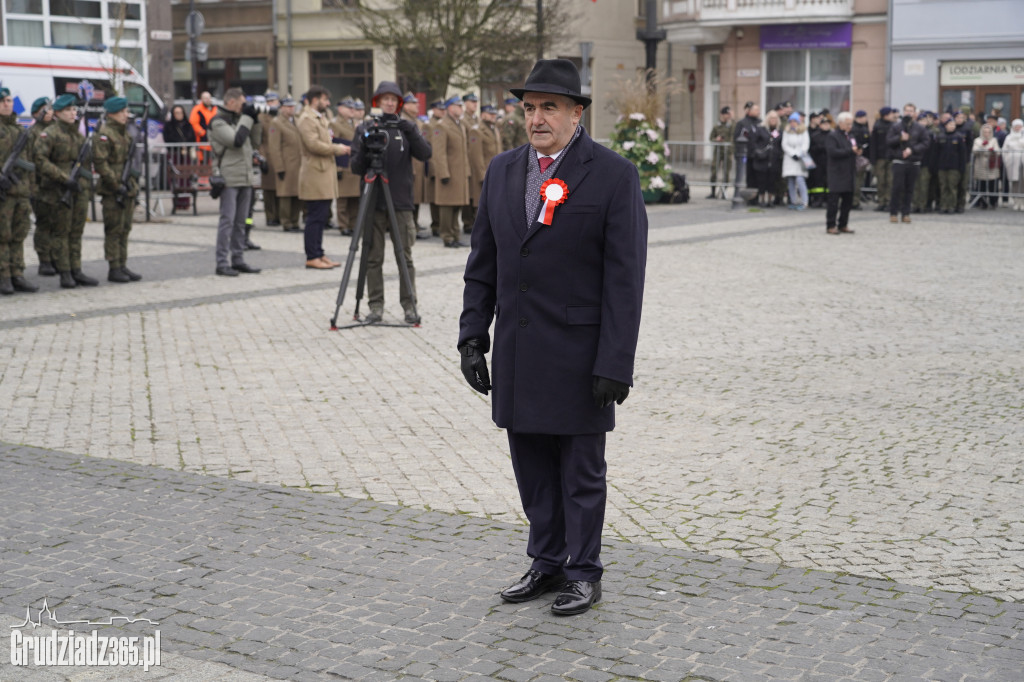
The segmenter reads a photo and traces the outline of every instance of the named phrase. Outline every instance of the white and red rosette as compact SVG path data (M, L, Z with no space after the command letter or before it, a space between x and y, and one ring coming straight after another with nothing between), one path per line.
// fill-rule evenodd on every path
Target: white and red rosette
M561 179L555 178L551 178L544 182L540 188L540 195L544 202L541 213L540 222L545 225L551 226L555 207L565 202L569 194L567 185Z

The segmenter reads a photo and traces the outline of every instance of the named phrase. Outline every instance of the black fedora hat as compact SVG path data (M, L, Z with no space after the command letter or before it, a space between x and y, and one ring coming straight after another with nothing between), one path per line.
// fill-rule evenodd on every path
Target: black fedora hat
M573 62L566 59L552 59L550 60L540 60L536 63L522 88L509 88L512 94L521 99L526 92L534 92L556 94L567 96L586 107L591 104L592 99L581 94L581 80L579 72Z

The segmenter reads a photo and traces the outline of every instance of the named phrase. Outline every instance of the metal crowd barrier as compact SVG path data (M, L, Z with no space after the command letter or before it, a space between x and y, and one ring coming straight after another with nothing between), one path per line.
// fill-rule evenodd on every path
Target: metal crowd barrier
M1001 202L1011 199L1024 199L1024 151L1008 150L996 146L991 150L972 150L971 157L967 165L969 196L968 207L975 207L983 198L986 204L994 204L997 208ZM1010 181L1007 166L1016 166L1017 181Z
M193 215L197 215L197 200L199 193L209 190L209 178L212 168L213 154L207 143L159 143L150 144L145 155L144 186L147 208L147 221L151 210L166 214L163 201L169 198L171 203L170 215L191 208Z

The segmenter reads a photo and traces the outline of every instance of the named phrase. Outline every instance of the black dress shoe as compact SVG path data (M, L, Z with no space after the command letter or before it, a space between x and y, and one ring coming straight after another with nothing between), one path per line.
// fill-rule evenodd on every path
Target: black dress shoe
M30 283L21 275L11 276L11 281L14 291L32 293L38 291L38 286Z
M278 220L272 220L266 222L266 226L270 227L275 226L280 226L281 222Z
M0 295L12 295L16 292L11 281L11 278L5 277L0 277Z
M235 277L239 275L238 271L228 267L218 267L215 271L217 275L222 276Z
M122 266L121 269L128 276L131 281L140 281L143 276L131 270L126 266Z
M240 263L238 264L234 264L231 266L234 271L241 273L252 274L256 274L261 272L260 268L253 267L245 263Z
M40 262L38 269L38 274L41 276L54 276L58 274L56 269L51 262Z
M567 581L565 586L556 598L551 608L552 613L556 615L574 615L582 613L590 609L592 605L601 599L602 593L600 580L594 582L579 580Z
M458 248L467 247L468 245L460 241L456 240L454 241L445 243L445 248Z
M244 245L245 250L261 250L260 246L254 243L247 237L245 241L245 247Z
M501 592L500 596L504 601L512 603L520 603L535 599L550 591L562 589L565 584L565 575L550 575L531 569L517 582Z
M59 272L60 282L60 287L68 289L76 288L78 285L70 272L64 271L66 272Z
M353 234L353 230L351 229L344 229L340 231L341 235L346 237L354 235Z
M298 232L302 231L300 227L296 226L292 226L288 227L284 227L283 230L285 232Z
M111 267L108 274L108 281L118 283L129 283L131 280L127 273L123 271L120 267Z
M87 275L85 275L81 269L73 269L71 272L71 276L76 283L83 286L98 286L98 280Z

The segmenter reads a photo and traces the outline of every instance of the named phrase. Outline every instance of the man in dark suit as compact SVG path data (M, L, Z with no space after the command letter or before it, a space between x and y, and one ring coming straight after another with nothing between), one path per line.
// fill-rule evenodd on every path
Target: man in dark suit
M465 274L464 306L458 343L464 376L474 389L486 395L492 387L484 355L491 347L490 325L494 320L492 417L498 426L507 429L514 471L530 530L527 552L533 561L528 573L500 594L505 601L519 603L559 590L551 611L561 616L585 612L600 599L603 568L599 557L606 498L605 435L614 428L614 403L622 404L629 392L640 320L647 249L647 221L636 166L594 142L578 123L590 99L580 93L580 75L570 60L556 59L538 61L523 87L510 91L523 100L529 144L502 153L492 160L484 181Z
M863 152L852 132L854 117L849 111L843 111L836 118L837 128L829 132L825 140L825 150L827 157L827 174L829 186L826 215L826 229L828 234L853 233L847 226L855 189L856 160Z

